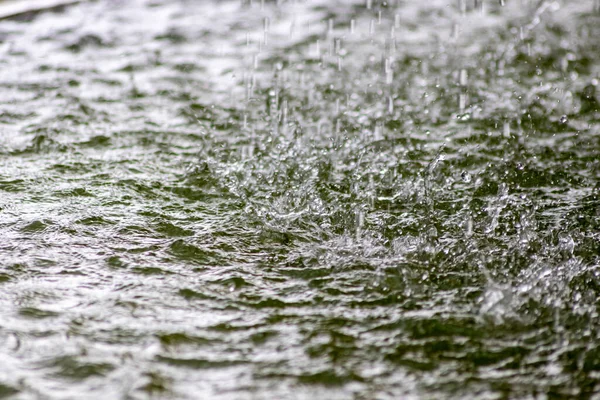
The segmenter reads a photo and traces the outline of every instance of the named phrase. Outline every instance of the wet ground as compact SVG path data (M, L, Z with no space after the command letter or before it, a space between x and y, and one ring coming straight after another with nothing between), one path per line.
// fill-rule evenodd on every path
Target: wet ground
M0 22L0 397L20 399L352 399L523 398L527 399L600 398L600 40L600 5L591 1L394 1L238 1L113 0L83 3L33 18Z

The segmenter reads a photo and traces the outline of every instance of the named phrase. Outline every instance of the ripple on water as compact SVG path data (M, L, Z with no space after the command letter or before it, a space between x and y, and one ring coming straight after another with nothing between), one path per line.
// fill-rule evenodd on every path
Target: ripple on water
M95 398L271 398L384 399L407 398L592 398L599 393L598 299L600 142L598 98L598 15L587 2L470 2L326 1L287 2L215 1L191 2L126 0L118 4L86 2L27 21L2 21L0 129L0 352L8 373L0 377L0 397Z

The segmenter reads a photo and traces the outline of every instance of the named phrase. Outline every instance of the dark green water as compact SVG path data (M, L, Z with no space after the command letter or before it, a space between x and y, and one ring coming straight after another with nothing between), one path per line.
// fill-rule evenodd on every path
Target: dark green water
M106 0L82 4L28 21L0 21L0 398L29 399L507 399L600 399L600 39L600 14L594 1L479 1L279 1L253 1Z

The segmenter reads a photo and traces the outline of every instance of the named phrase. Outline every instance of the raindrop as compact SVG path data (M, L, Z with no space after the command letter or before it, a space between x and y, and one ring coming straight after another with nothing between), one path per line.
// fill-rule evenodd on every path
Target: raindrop
M467 100L467 96L465 93L461 93L460 95L459 93L459 108L461 112L465 110Z
M356 217L356 238L359 239L361 238L362 229L364 225L364 212L361 210L357 212Z
M340 40L339 38L335 40L335 52L338 56L341 52L341 46L342 48L341 42L341 38Z
M459 80L459 84L462 86L466 86L467 85L468 77L467 71L465 69L461 69L460 74Z
M510 123L506 121L503 125L503 136L510 139L511 135Z
M469 215L465 223L465 234L467 237L471 237L473 234L473 220L472 216Z

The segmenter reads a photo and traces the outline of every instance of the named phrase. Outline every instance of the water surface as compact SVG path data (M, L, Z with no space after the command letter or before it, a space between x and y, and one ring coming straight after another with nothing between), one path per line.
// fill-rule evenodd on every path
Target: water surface
M20 399L209 399L271 399L600 398L600 97L600 14L594 1L406 1L240 1L112 0L84 3L28 20L0 21L0 397Z

